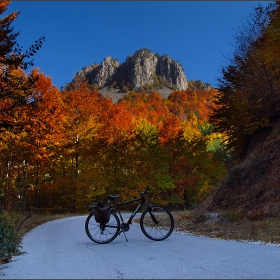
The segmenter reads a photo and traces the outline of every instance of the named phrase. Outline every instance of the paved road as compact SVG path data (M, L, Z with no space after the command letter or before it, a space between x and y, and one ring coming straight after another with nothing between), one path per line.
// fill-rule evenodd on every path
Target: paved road
M127 232L128 243L122 234L111 243L102 245L92 242L87 236L84 229L86 216L79 216L48 222L37 227L26 235L23 241L23 249L27 253L13 258L11 263L0 266L0 279L41 279L45 278L52 279L58 278L71 279L104 279L161 278L177 279L196 278L240 278L280 278L280 248L272 246L214 239L174 233L166 240L158 242L147 239L142 233L139 226L135 225Z

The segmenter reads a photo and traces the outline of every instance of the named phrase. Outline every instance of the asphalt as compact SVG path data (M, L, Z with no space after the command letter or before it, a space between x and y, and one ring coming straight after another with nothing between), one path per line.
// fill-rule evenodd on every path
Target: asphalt
M86 216L79 216L47 222L35 228L24 237L22 244L22 249L25 253L13 258L11 263L0 265L0 279L115 279L192 279L196 278L205 279L224 279L228 278L235 279L249 278L260 279L280 279L280 248L266 245L222 240L183 234L173 232L169 238L163 241L152 241L145 237L138 225L133 225L126 234L128 241L127 243L123 234L122 234L109 244L96 244L87 237L84 227Z

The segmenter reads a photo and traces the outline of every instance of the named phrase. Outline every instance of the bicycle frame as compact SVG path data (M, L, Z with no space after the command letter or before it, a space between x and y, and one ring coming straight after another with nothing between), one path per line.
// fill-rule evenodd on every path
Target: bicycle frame
M133 219L138 212L141 207L145 204L147 204L144 196L141 196L143 197L133 199L128 201L117 203L114 204L115 210L119 215L122 223L124 223L124 221L122 215L120 211L119 206L121 206L133 203L134 202L141 201L137 206L136 208L129 218L129 221L128 219L127 224L131 224ZM148 208L148 205L147 206Z

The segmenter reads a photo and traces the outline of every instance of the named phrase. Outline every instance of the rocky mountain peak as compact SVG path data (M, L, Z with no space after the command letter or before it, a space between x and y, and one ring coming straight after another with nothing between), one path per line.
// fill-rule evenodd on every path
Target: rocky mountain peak
M179 90L185 90L188 86L187 78L182 67L178 62L166 55L161 56L152 52L151 50L145 49L140 49L135 52L133 56L129 55L124 63L120 64L117 59L110 57L106 57L100 65L94 64L92 66L88 66L79 71L76 75L86 78L90 84L95 84L100 87L111 86L113 85L119 88L138 89L144 86L149 85L156 88L162 86L162 84L171 88Z

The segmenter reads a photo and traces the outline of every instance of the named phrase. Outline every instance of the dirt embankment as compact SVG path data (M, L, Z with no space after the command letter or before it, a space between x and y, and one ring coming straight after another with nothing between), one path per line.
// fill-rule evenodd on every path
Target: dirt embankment
M249 215L257 218L280 215L280 121L272 127L261 130L252 138L246 155L242 161L230 171L228 177L223 180L207 204L207 211L215 211L215 209L234 211L245 217Z

